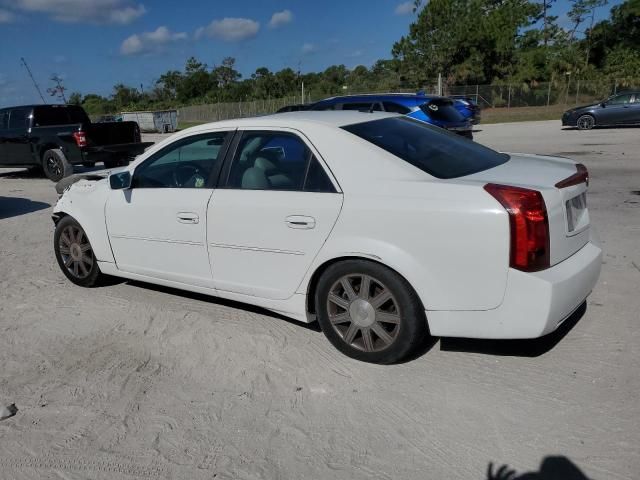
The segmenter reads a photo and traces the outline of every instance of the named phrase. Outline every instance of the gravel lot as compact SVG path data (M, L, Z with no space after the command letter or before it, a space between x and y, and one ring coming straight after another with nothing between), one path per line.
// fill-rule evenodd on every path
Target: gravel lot
M4 479L128 479L132 478L233 479L280 478L284 479L367 478L394 479L484 479L489 463L508 464L520 473L540 471L540 479L634 479L640 468L640 130L629 128L582 132L561 130L559 121L480 126L477 140L500 150L565 155L585 163L591 171L590 211L605 248L603 274L585 309L551 337L533 341L438 340L425 345L423 354L402 365L378 366L355 362L337 353L317 328L298 324L247 306L128 281L92 290L76 287L66 280L53 260L50 210L56 199L52 183L17 170L0 170L0 409L15 401L18 415L0 422L0 476Z

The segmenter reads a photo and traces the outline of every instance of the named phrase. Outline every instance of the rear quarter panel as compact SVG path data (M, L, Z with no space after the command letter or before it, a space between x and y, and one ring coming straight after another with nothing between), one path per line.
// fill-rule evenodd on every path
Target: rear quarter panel
M509 243L508 219L506 213L479 187L441 182L401 182L391 186L387 183L379 185L381 193L386 190L403 191L403 195L370 194L345 192L343 209L331 235L316 259L312 272L328 260L345 256L360 256L378 261L400 273L415 289L427 310L483 310L495 308L502 302L506 285L508 269Z

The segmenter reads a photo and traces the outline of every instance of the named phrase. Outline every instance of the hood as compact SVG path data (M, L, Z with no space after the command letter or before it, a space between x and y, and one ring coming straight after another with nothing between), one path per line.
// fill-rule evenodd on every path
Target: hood
M573 112L585 110L588 110L599 107L601 102L599 102L592 104L588 105L580 106L575 107L567 111L569 112Z

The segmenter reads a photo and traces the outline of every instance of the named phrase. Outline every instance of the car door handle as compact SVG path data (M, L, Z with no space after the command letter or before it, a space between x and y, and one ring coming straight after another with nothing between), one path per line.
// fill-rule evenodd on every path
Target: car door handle
M314 218L309 216L296 215L293 215L286 217L285 222L289 228L302 229L311 229L315 228L316 222Z
M198 224L199 222L199 217L197 214L189 212L179 212L177 215L177 220L179 223L190 224Z

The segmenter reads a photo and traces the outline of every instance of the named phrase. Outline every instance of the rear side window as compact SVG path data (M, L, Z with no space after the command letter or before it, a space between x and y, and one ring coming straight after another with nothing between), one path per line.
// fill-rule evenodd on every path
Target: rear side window
M24 129L29 128L31 109L29 108L17 108L10 110L9 121L9 129Z
M431 118L435 120L450 122L460 122L464 121L464 116L455 108L453 103L451 100L443 99L434 99L420 106L421 110Z
M44 106L42 107L36 107L34 111L34 126L41 127L47 126L64 125L80 123L88 123L89 120L84 111L80 107L70 106Z
M250 190L275 190L329 192L335 192L333 185L313 154L307 146L298 136L285 132L256 131L244 133L235 154L226 184L227 188Z
M411 109L403 105L393 102L383 102L383 105L386 112L390 112L397 113L405 115L411 112Z
M8 121L9 115L7 110L0 110L0 130L4 130L8 129Z
M435 177L445 179L461 177L489 169L505 163L509 160L509 156L495 151L442 129L405 117L393 117L345 126L343 129L371 143Z
M360 102L356 103L342 103L342 110L346 110L366 112L373 111L382 111L380 103L376 102Z

